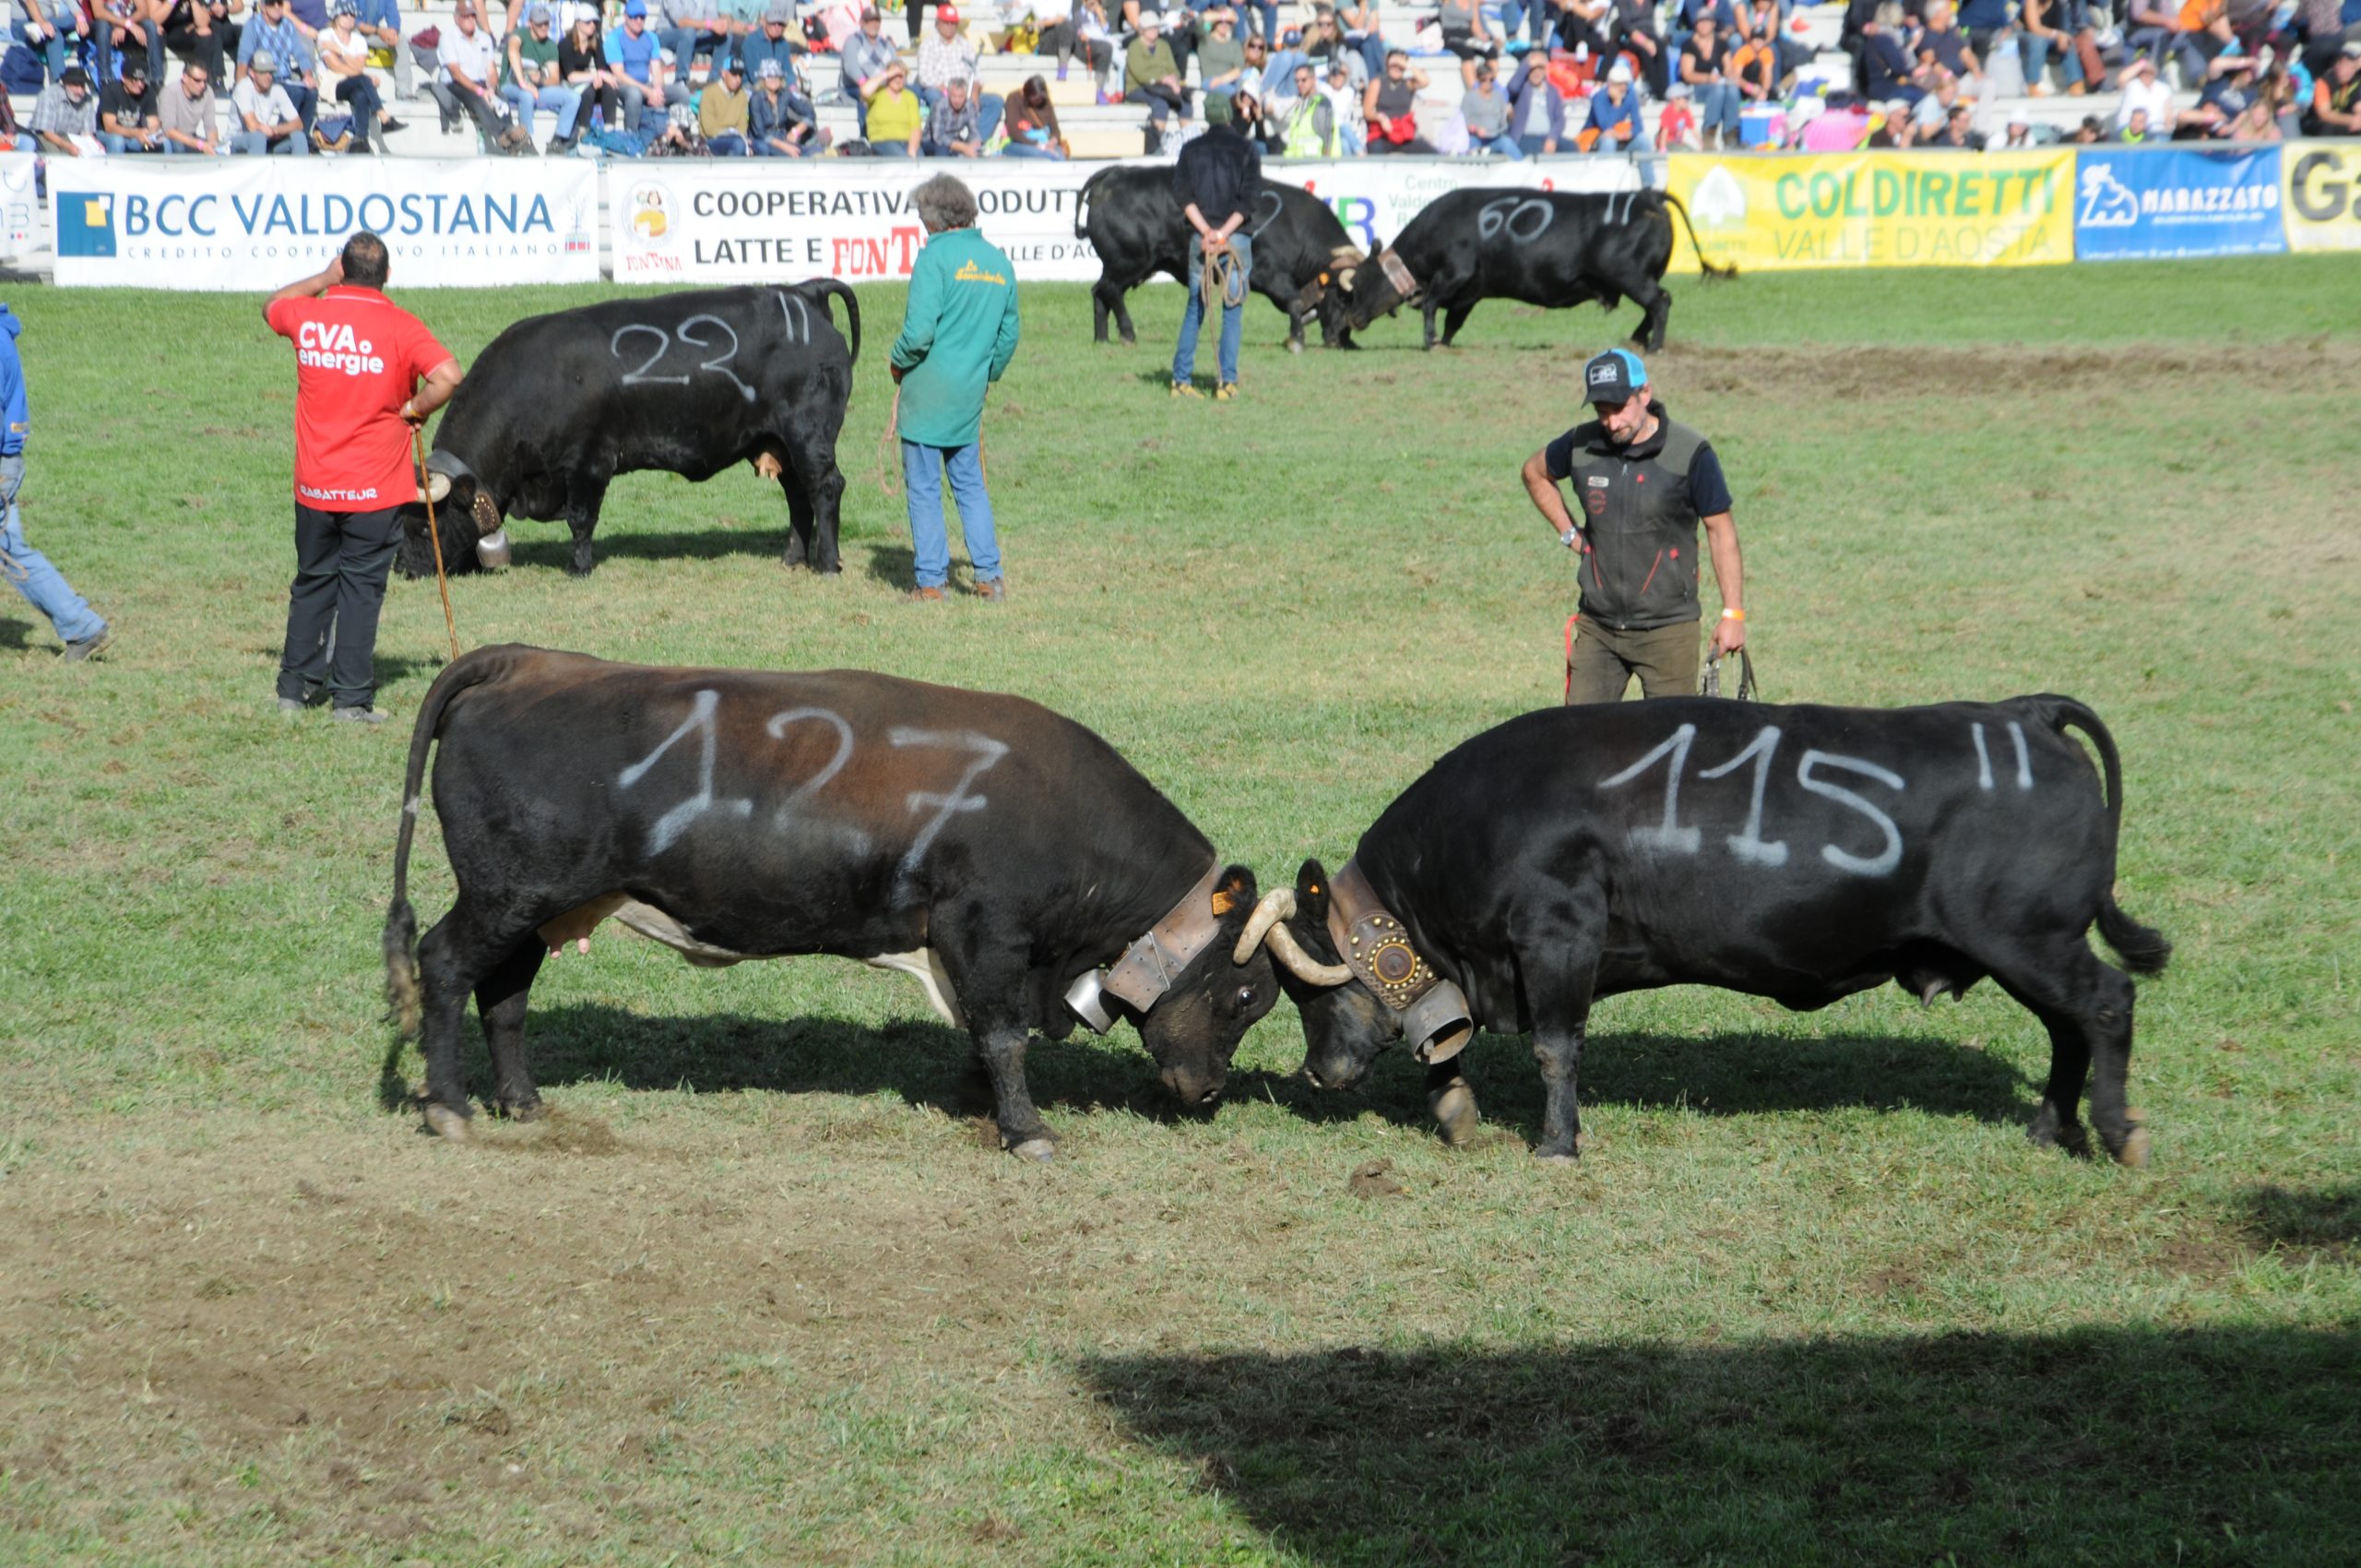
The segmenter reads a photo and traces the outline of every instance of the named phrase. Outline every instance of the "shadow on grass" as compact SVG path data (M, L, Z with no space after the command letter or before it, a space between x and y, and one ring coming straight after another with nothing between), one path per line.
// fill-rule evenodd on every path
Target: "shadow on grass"
M578 1082L611 1082L634 1089L900 1095L906 1102L957 1116L989 1114L994 1107L989 1086L967 1034L932 1020L896 1019L879 1027L820 1016L780 1020L724 1014L658 1018L599 1004L567 1004L531 1011L526 1027L529 1061L538 1084L545 1089ZM1046 1111L1092 1111L1115 1108L1155 1120L1187 1115L1159 1083L1153 1062L1132 1037L1099 1040L1081 1030L1061 1042L1035 1036L1026 1056L1026 1077L1037 1104ZM472 1087L481 1096L492 1088L488 1055L472 1031Z
M626 559L651 561L696 560L767 556L776 564L786 549L789 531L785 504L777 502L776 517L738 529L655 529L642 531L604 520L592 538L595 562ZM509 526L512 543L512 566L564 571L572 554L572 534L563 523L547 524L512 520Z
M2346 1560L2361 1524L2361 1429L2349 1395L2361 1372L2361 1336L2328 1329L2106 1329L2053 1335L1862 1338L1742 1345L1600 1344L1524 1350L1115 1356L1085 1360L1081 1376L1140 1441L1179 1460L1292 1560L1327 1565L1458 1562L1549 1568L1607 1562L2296 1562Z
M2361 1187L2344 1185L2303 1191L2268 1184L2245 1194L2242 1229L2260 1246L2281 1246L2302 1252L2320 1252L2342 1257L2361 1254Z
M1883 1111L1906 1106L1934 1114L2004 1123L2029 1118L2038 1088L2006 1063L1980 1051L1940 1041L1862 1034L1797 1039L1750 1032L1703 1037L1608 1033L1593 1036L1584 1051L1579 1090L1583 1104L1674 1105L1705 1115L1742 1115L1864 1106ZM1313 1122L1351 1121L1371 1111L1407 1125L1430 1126L1422 1071L1396 1051L1382 1058L1363 1084L1347 1091L1321 1091L1296 1075L1252 1074L1231 1086L1230 1097L1266 1095ZM1524 1039L1482 1034L1464 1053L1465 1070L1488 1125L1515 1127L1530 1141L1538 1137L1544 1101L1538 1071Z
M0 617L0 651L26 651L33 646L33 637L37 629L33 624L9 617Z

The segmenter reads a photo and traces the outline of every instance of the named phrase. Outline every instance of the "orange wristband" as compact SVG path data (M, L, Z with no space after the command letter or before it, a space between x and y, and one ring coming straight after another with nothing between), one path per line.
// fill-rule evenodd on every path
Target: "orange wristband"
M1721 618L1741 622L1746 621L1746 612L1742 609L1736 609L1725 607L1721 612Z

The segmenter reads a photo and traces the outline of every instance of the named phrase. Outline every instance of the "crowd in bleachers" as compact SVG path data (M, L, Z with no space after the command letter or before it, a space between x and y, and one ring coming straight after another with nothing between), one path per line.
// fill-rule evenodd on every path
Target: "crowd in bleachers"
M0 98L0 137L54 155L275 154L406 150L730 156L1062 157L1170 151L1210 124L1232 121L1277 157L1441 153L1514 159L1567 152L1754 147L2027 147L2056 140L2270 139L2361 134L2361 0L1857 0L1809 8L1789 0L1448 0L1382 6L1373 0L992 0L974 11L917 0L898 18L836 0L435 0L407 17L389 0L4 0L14 11L0 77L30 111ZM2079 125L2038 104L2048 98L2090 100ZM398 142L408 114L438 127Z

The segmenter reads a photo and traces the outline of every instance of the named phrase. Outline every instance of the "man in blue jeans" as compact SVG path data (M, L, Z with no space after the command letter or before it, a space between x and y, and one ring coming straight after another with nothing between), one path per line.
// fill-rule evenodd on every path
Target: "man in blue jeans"
M949 554L942 501L943 481L946 475L960 515L979 596L1003 601L1007 594L981 463L980 418L988 386L1002 376L1013 358L1019 338L1019 310L1011 259L976 231L978 207L969 187L947 174L919 184L908 197L929 236L913 267L904 324L890 351L890 374L897 385L896 411L916 567L912 602L941 602L948 578Z
M25 473L24 446L30 432L29 400L16 341L22 327L5 303L0 303L0 418L5 418L5 430L0 430L0 571L26 600L47 617L65 646L65 658L67 662L81 662L102 649L111 641L111 631L50 561L25 540L18 502Z
M1171 373L1171 397L1199 398L1192 378L1210 289L1222 313L1216 400L1232 400L1238 394L1238 360L1244 303L1252 269L1252 243L1244 230L1262 187L1261 152L1237 127L1253 121L1261 108L1254 93L1242 89L1233 96L1231 119L1207 130L1182 148L1173 173L1173 191L1192 231L1183 279L1187 297Z

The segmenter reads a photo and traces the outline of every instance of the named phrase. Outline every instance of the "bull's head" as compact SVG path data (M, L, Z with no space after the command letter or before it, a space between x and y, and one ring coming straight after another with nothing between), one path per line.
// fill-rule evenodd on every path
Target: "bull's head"
M1255 878L1250 869L1237 864L1227 869L1210 895L1219 931L1146 1012L1134 1017L1144 1045L1157 1062L1163 1083L1185 1105L1195 1106L1217 1095L1226 1084L1230 1063L1243 1034L1276 1004L1279 987L1261 943L1240 943L1256 904Z
M432 577L436 572L435 549L438 540L445 573L457 576L506 564L508 558L501 508L497 501L463 462L439 450L428 457L427 496L402 510L403 535L397 561L397 570L411 578ZM433 502L433 529L429 524L427 498Z
M1347 277L1368 259L1357 246L1335 246L1328 263L1306 292L1306 302L1316 310L1323 342L1330 347L1354 348L1347 335L1353 326L1349 319L1350 294L1343 284Z
M1307 860L1301 867L1295 888L1277 887L1263 897L1242 932L1232 956L1257 946L1267 948L1276 960L1276 981L1299 1009L1306 1037L1305 1075L1316 1087L1343 1089L1359 1082L1382 1050L1403 1035L1401 1017L1381 1002L1340 960L1328 929L1328 877L1318 860Z
M1337 271L1336 285L1343 301L1341 314L1346 325L1356 330L1363 329L1405 303L1405 295L1377 259L1370 258Z

